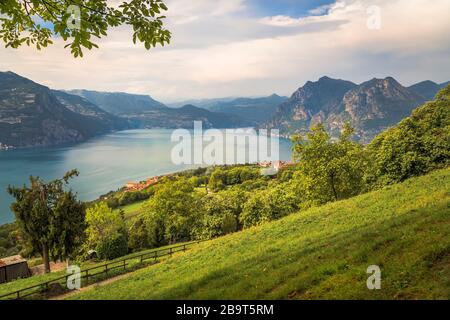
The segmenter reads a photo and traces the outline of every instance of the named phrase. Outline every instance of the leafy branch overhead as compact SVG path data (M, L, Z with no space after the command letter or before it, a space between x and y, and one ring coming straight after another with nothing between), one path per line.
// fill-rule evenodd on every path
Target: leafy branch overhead
M142 43L147 50L159 44L163 46L170 43L171 32L164 28L162 12L168 9L162 0L134 0L123 2L117 6L108 5L107 0L1 0L0 5L0 36L6 47L17 48L22 45L35 46L39 50L53 43L52 38L61 38L67 43L65 47L70 47L73 57L83 56L83 48L91 49L99 46L91 39L106 36L109 28L125 25L131 26L133 30L132 41Z

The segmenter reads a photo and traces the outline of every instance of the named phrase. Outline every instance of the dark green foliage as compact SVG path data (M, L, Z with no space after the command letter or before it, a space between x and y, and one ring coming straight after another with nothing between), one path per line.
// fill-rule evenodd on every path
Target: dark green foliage
M19 254L22 249L22 245L20 243L18 236L17 227L15 223L0 225L0 258L3 257Z
M119 199L118 199L115 197L109 197L106 201L107 204L109 208L114 209L115 209L121 206L120 205Z
M163 28L163 21L165 17L160 13L168 9L162 0L135 0L121 3L118 7L109 6L106 0L80 0L76 1L52 0L35 0L31 1L3 0L0 4L0 36L7 47L17 48L24 44L29 45L35 45L38 50L52 43L51 38L55 36L61 37L65 41L69 40L68 44L74 57L83 56L82 48L91 49L98 46L90 40L94 37L99 38L107 35L107 31L111 28L129 24L133 29L132 39L134 43L141 42L147 50L159 44L163 45L170 42L171 32ZM80 13L80 28L70 28L69 26L74 19L67 7L72 4L78 6ZM53 24L53 30L40 24ZM39 17L44 21L40 22L35 17Z
M79 174L78 171L74 170L67 173L63 179L54 180L46 183L37 177L30 177L30 187L23 186L19 188L9 186L8 191L16 200L11 206L12 211L15 213L17 225L20 231L21 239L29 246L33 249L33 253L41 253L46 267L46 272L50 271L49 261L51 257L55 261L58 259L62 260L72 256L84 239L85 221L85 214L84 205L76 199L75 194L71 191L66 191L65 187L68 183L69 179Z
M396 126L382 133L368 146L371 162L367 177L368 183L374 187L400 182L410 177L420 175L435 169L450 165L450 85L438 93L435 100L427 103L413 111L412 115L406 118Z
M223 190L227 186L244 183L244 181L253 180L260 177L259 170L244 166L231 167L233 168L220 167L216 168L212 173L208 185L211 190L216 191Z
M105 239L98 243L96 248L98 256L102 259L110 260L126 255L128 252L128 245L126 236L122 234L117 234L113 236Z
M118 202L119 206L124 206L132 203L137 202L148 199L149 198L154 194L154 189L153 187L149 187L148 189L140 191L128 192L124 192L120 198L119 197Z
M138 251L142 249L150 247L149 237L149 233L147 227L143 218L139 217L132 221L131 225L128 231L128 246L130 250L134 251Z

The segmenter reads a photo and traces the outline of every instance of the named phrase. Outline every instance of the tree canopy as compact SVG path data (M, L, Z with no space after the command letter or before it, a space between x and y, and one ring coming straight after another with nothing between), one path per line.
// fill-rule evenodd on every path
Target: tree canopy
M450 85L438 92L435 99L414 110L411 115L403 120L397 125L379 134L368 147L371 158L371 168L367 178L370 184L377 186L400 182L408 178L426 173L432 170L450 165Z
M98 46L92 39L107 36L107 31L111 28L129 24L133 30L132 39L134 43L141 42L147 50L159 44L163 46L170 41L171 35L170 31L164 28L163 21L165 17L162 13L168 9L163 0L138 0L124 1L118 6L109 6L106 0L1 0L0 5L0 36L6 47L17 48L24 44L29 46L34 45L39 50L53 43L52 38L61 38L67 43L65 47L70 47L73 57L83 57L83 48L91 49Z
M17 199L10 207L15 214L17 223L23 240L36 252L41 253L44 263L46 272L50 272L50 257L54 260L68 258L75 252L84 239L84 235L85 225L84 226L85 214L84 205L77 199L75 194L71 191L66 191L64 187L68 184L69 179L78 175L78 171L74 170L69 172L61 179L54 180L46 183L38 177L30 176L30 186L16 187L8 186L8 192Z
M359 144L350 140L354 130L347 124L344 128L338 141L332 141L331 137L322 124L319 124L311 129L306 138L299 136L293 138L294 145L293 150L293 155L294 159L300 162L300 170L293 176L301 185L300 189L306 199L313 204L322 204L334 200L338 200L353 196L363 191L364 187L363 180L365 165L365 160L363 147Z

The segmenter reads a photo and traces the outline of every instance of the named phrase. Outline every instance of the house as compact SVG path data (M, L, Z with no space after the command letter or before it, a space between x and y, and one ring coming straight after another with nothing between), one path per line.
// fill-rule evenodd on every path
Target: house
M130 182L125 185L125 191L140 191L158 183L158 178L157 176L148 179L143 182L139 183L134 182Z
M268 161L260 162L259 165L260 167L265 168L273 168L278 171L278 170L283 169L287 167L295 165L296 164L290 161L283 161L279 160L277 161L270 162Z
M12 256L0 259L0 283L4 283L16 279L29 277L31 274L26 260L19 255L14 255L16 256Z

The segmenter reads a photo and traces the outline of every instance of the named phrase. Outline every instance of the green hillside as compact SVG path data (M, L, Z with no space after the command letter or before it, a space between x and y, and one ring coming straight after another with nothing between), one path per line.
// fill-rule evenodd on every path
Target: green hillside
M118 281L86 291L72 297L76 299L315 299L450 299L450 200L450 169L444 169L419 178L414 178L381 190L291 215L279 220L222 237L200 245L190 251L156 265L137 271ZM368 290L366 286L367 275L366 270L369 265L379 265L382 272L381 290Z

